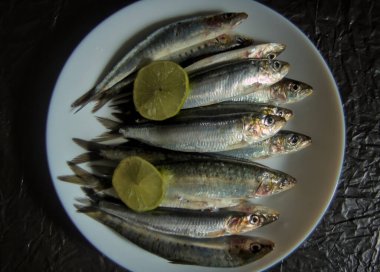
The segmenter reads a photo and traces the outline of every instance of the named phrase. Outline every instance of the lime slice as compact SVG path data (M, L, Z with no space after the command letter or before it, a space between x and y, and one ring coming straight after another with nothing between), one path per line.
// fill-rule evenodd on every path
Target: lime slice
M139 212L151 210L158 207L166 191L165 181L159 171L150 163L139 157L134 156L123 159L116 168L113 175L112 182L114 189L123 202L131 209Z
M155 61L140 69L134 82L133 97L135 107L138 112L144 117L151 120L164 120L174 116L179 112L185 101L189 93L189 81L187 73L182 67L175 63L170 61Z

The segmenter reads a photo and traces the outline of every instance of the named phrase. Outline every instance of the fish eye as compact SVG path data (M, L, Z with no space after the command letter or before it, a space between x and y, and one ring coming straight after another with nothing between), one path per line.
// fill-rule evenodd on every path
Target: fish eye
M234 17L234 13L224 13L223 16L225 19L230 19Z
M264 122L265 125L267 126L271 126L273 125L275 121L273 117L271 116L266 116Z
M285 114L283 110L278 110L277 112L278 116L283 117L284 117Z
M279 70L281 67L281 63L278 61L274 61L272 65L272 66L275 70Z
M292 87L293 92L294 91L298 91L300 87L299 86L298 84L293 84Z
M291 145L296 145L299 140L299 137L296 135L292 135L289 140Z
M271 54L268 54L267 58L271 60L275 58L277 56L273 53L269 53Z
M257 243L251 243L250 246L250 251L253 253L258 253L261 249L261 245Z
M284 178L281 183L281 187L285 187L285 186L289 185L289 183L288 179Z
M256 215L251 215L249 219L249 223L253 225L255 225L259 223L260 221L260 217Z

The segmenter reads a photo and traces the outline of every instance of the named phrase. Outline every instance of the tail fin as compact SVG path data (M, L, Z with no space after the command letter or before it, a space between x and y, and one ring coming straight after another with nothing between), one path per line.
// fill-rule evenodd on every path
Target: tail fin
M118 132L114 131L109 131L111 132L106 132L101 134L92 140L95 142L102 142L116 139L120 139L123 138L123 135Z
M81 164L86 162L95 161L101 160L104 159L102 156L95 152L87 152L82 154L81 154L76 157L70 161L71 163L76 164Z
M84 186L82 186L81 189L84 193L92 202L97 203L101 201L107 201L115 203L121 203L121 201L118 197L116 193L113 188L109 188L101 191L97 191L92 188Z
M96 119L106 128L110 130L117 130L121 127L121 123L107 118L97 116Z
M88 151L99 151L103 149L107 149L107 145L101 144L91 141L89 141L77 138L73 138L73 141L77 144L83 148Z
M112 181L110 177L98 176L91 173L71 162L67 162L70 168L78 178L77 179L71 178L71 180L78 181L77 184L80 184L97 188L97 189L101 189L108 188L112 186ZM68 179L66 178L65 182Z
M95 164L91 165L92 169L101 175L108 176L112 176L114 171L116 167L117 166L105 165L104 165Z
M90 102L94 100L93 99L96 93L95 88L91 88L91 89L77 99L71 104L71 108L73 109L79 107L75 112L77 112L80 110Z
M86 184L86 180L85 182L81 177L74 175L61 175L63 176L58 176L57 178L62 181L75 184L81 185Z

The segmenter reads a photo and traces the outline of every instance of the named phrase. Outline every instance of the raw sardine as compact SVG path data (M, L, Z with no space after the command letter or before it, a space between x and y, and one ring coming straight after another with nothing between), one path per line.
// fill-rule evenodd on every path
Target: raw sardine
M252 143L263 140L275 134L284 126L286 122L284 118L276 116L259 114L238 114L219 117L199 119L194 119L184 122L164 124L151 123L124 127L118 131L126 138L134 139L151 145L172 150L187 152L215 152L235 149L247 146ZM97 139L101 140L107 140L107 133Z
M196 73L190 76L190 93L184 104L183 109L204 106L218 103L229 100L234 97L239 96L246 95L262 88L268 87L282 79L288 72L290 66L286 63L278 60L256 59L245 59L232 62L219 66L217 68L200 73Z
M258 206L253 213L247 213L229 210L215 212L205 211L191 211L183 209L156 209L151 211L140 213L132 211L124 205L102 200L97 202L91 200L90 205L104 212L118 217L127 223L142 228L146 228L153 231L174 235L185 236L197 238L210 238L244 233L253 230L270 223L275 222L278 218L278 212L265 207L261 210Z
M216 37L233 29L249 16L245 13L222 13L213 15L192 17L172 23L160 28L149 35L126 54L94 88L78 99L72 105L72 107L82 106L93 99L94 95L108 89L143 66L154 60L163 59L185 48Z
M287 78L285 78L277 83L259 90L251 93L247 95L235 97L227 100L232 101L236 101L252 103L267 103L271 104L280 105L288 104L297 102L303 99L312 94L313 88L305 83Z
M152 231L147 228L141 227L136 227L126 222L118 217L94 208L76 204L78 211L83 213L114 230L136 245L171 262L195 265L217 267L232 267L241 266L257 260L272 251L274 246L273 242L264 239L247 236L240 236L236 235L216 238L206 238L198 239L186 237L168 235Z
M252 45L250 46L234 50L213 55L202 59L184 68L189 73L193 73L198 71L201 69L206 69L208 67L235 60L248 58L267 59L274 59L285 50L285 45L276 43L268 43L266 44Z
M287 131L280 131L275 135L267 139L250 145L244 148L221 152L216 153L216 155L221 155L229 157L236 158L245 159L253 161L266 158L273 156L282 155L291 153L296 152L310 145L311 143L311 138L305 135L293 132Z

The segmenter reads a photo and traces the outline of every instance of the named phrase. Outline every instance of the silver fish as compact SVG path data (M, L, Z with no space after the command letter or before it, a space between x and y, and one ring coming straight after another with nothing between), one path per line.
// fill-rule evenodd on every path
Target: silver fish
M281 105L293 103L300 101L313 93L313 88L309 85L305 83L296 80L285 78L280 81L270 86L268 86L259 90L243 96L237 96L227 100L232 101L236 101L252 103L268 103L277 105Z
M285 45L277 43L268 43L266 44L252 45L250 46L234 50L213 55L202 59L184 68L190 74L198 71L201 69L205 69L208 67L235 60L249 58L253 58L262 59L260 58L274 59L285 50Z
M201 56L218 53L238 47L251 45L254 41L249 37L234 33L225 33L213 39L202 41L192 46L185 47L181 50L177 51L172 54L160 59L163 60L169 60L174 62L181 63L195 59Z
M134 156L138 156L148 161L153 164L164 161L182 161L201 159L213 159L213 155L187 152L180 152L157 148L139 143L133 142L129 142L113 145L102 144L91 141L82 140L74 137L73 141L88 151L88 152L81 154L73 159L71 163L77 164L101 160L109 160L118 162L127 157Z
M133 139L155 146L172 150L187 152L215 152L229 150L244 147L254 142L263 140L275 134L284 126L286 122L284 118L276 116L259 114L238 114L236 115L229 115L220 117L190 120L186 122L167 124L145 124L123 127L119 131L124 137ZM103 140L107 140L107 133L104 137L100 136L98 139Z
M197 204L201 203L202 207L196 209L214 209L231 206L235 206L243 200L259 196L266 196L279 193L287 190L293 187L296 183L296 179L282 172L257 164L232 161L212 161L194 161L163 164L156 165L157 169L161 172L168 181L168 188L161 204L163 207L184 208L194 208Z
M278 219L278 212L268 208L260 209L260 207L256 207L255 211L251 213L247 213L235 211L221 211L217 212L197 211L191 211L183 209L174 209L170 210L160 209L142 213L135 212L129 209L124 205L114 203L102 200L96 203L93 201L91 205L106 213L119 217L128 224L149 229L149 230L167 234L199 238L211 238L244 233L258 228L265 225L273 222Z
M223 13L204 16L199 16L188 18L172 23L160 28L149 35L126 54L96 86L86 94L75 101L72 105L72 107L82 106L84 102L92 101L94 95L108 89L143 66L154 60L163 59L185 48L216 37L233 29L249 16L245 13Z
M311 143L311 138L305 135L298 133L287 131L280 131L275 135L267 139L250 145L244 148L227 151L219 152L215 154L229 157L245 159L253 161L279 155L282 155L291 153L296 152L310 145Z
M155 165L169 185L161 203L160 207L189 209L196 210L215 209L236 206L251 198L268 196L286 191L294 187L296 183L296 179L285 173L252 162L230 161L220 161L216 160L204 161L203 160L182 162L162 163ZM112 188L112 178L111 173L116 166L105 168L97 169L98 175L90 173L77 166L70 163L69 165L75 175L71 176L63 176L57 177L62 181L89 186L95 190L98 197L102 199L109 197L118 199L118 195ZM90 196L93 194L91 191L86 195Z
M227 115L239 113L259 113L267 115L273 115L278 116L283 118L287 121L291 119L294 113L291 110L271 105L265 104L248 103L240 102L225 102L202 107L181 110L179 114L170 120L186 120L192 118L204 118L223 115Z
M245 95L265 87L267 87L281 80L288 72L289 68L289 64L277 60L257 59L246 59L232 62L230 62L224 65L220 65L214 69L208 70L202 73L196 73L190 76L190 93L184 104L183 109L204 106L229 100L234 97Z
M136 227L126 222L118 217L91 207L76 204L78 211L83 213L114 230L136 245L171 262L186 264L216 267L232 267L241 266L257 260L272 251L274 245L271 241L260 238L236 235L216 238L204 238L198 239L186 237L169 235L155 232L143 227Z
M216 53L232 49L237 47L246 46L252 44L253 40L250 38L242 35L231 33L226 33L212 39L203 41L195 45L187 47L161 59L173 61L181 64L181 63L190 61L204 55ZM92 111L92 112L96 112L98 110L110 100L116 97L120 94L128 94L132 95L132 91L131 84L135 79L137 73L134 73L120 81L105 91L98 94L94 99L96 103Z
M195 118L204 118L241 113L260 113L268 115L274 115L282 117L287 121L291 119L293 115L292 111L288 109L266 104L251 103L241 102L224 102L216 104L200 107L181 110L179 114L167 120L168 121L184 121ZM150 122L149 120L141 117L137 112L133 111L128 111L124 109L130 108L130 104L128 103L121 104L115 105L112 107L116 109L121 112L117 112L113 113L114 116L120 120L128 122L133 122L141 124L141 123Z

